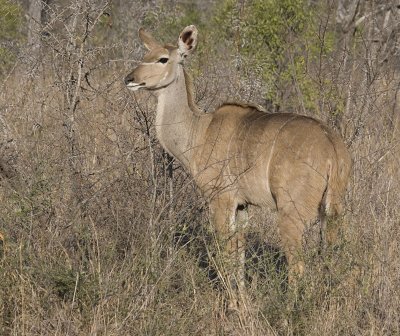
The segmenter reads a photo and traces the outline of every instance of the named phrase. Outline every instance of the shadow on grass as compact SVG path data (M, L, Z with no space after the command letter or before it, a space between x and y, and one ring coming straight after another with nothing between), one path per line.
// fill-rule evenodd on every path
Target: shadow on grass
M278 277L283 280L281 283L281 290L287 291L287 264L286 259L282 251L277 247L267 243L258 235L254 233L247 233L246 238L245 265L246 269L246 282L251 283L255 277L266 281L270 278L274 278ZM216 253L212 251L214 244L212 235L200 224L195 225L185 226L184 230L177 228L174 233L173 237L174 243L177 248L184 248L197 259L199 267L207 272L208 279L212 282L215 288L219 290L223 288L217 272L210 258L209 252L214 259Z

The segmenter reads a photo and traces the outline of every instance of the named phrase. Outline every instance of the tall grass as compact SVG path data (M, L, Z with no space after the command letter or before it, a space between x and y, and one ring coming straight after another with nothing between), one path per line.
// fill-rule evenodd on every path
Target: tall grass
M54 20L54 29L43 47L39 68L29 68L21 59L1 82L0 103L3 151L1 160L11 173L2 175L1 186L0 230L3 236L0 265L0 335L395 335L400 333L399 309L400 219L398 75L389 65L371 69L365 55L370 45L354 49L338 46L332 58L321 63L321 67L310 70L310 76L317 73L341 95L334 99L344 104L338 116L330 108L322 109L319 118L342 132L353 156L354 166L348 192L344 222L346 226L337 247L321 255L311 248L306 251L307 269L296 290L287 286L285 261L279 251L279 239L273 213L260 209L251 209L251 227L248 232L247 263L247 294L243 299L239 314L226 314L225 294L210 256L216 253L205 200L199 195L190 178L177 162L172 162L160 148L153 130L155 99L147 93L129 93L121 81L133 64L120 61L127 58L128 49L135 60L140 55L136 40L115 42L102 47L96 26L84 44L86 15L78 15L75 31L56 30L57 25L68 25L71 21L64 21L62 9ZM208 61L193 59L197 98L201 106L210 110L226 98L242 98L247 101L255 92L261 93L260 83L246 80L221 55L209 53ZM140 8L148 8L142 2L134 12L139 22L129 24L133 31L140 25ZM103 7L89 1L93 6L86 9L95 19ZM129 15L121 11L114 21L129 22ZM369 71L376 69L380 72L379 78L372 81ZM322 86L319 97L326 97L327 86Z

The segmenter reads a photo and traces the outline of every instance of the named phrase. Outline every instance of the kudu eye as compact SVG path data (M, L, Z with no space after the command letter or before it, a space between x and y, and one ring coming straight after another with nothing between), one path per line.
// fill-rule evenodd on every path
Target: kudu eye
M160 58L157 62L160 63L164 64L168 62L169 59L165 57Z

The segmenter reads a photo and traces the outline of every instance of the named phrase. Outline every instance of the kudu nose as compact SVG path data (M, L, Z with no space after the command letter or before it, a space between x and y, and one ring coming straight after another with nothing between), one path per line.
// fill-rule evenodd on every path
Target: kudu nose
M131 83L135 82L134 78L133 73L131 73L127 75L124 80L126 86L127 85L130 83Z

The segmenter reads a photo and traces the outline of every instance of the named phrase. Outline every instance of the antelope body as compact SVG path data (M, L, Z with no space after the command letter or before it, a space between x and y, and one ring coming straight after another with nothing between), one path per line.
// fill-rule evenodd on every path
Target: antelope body
M327 215L339 215L342 211L342 202L351 166L351 158L340 136L315 119L297 114L279 113L269 114L251 105L235 104L224 104L213 113L205 115L194 103L190 81L183 68L183 60L195 49L197 42L197 28L188 25L180 34L177 47L160 44L148 33L141 29L139 35L148 51L143 60L125 79L126 86L131 90L145 89L154 91L158 99L156 122L157 137L164 148L179 161L190 173L203 194L208 201L212 223L227 258L237 270L230 269L231 275L239 285L243 283L244 241L243 227L247 221L247 205L265 206L275 208L278 214L278 226L284 250L289 264L289 282L296 274L302 274L304 266L301 255L303 233L307 224L319 218L323 226ZM331 225L327 224L327 240L334 242L337 227Z

